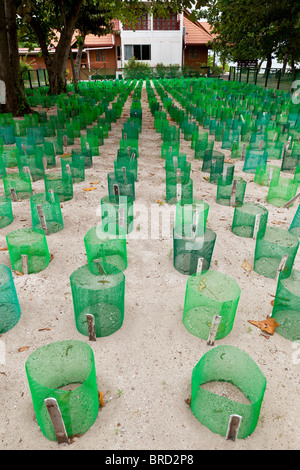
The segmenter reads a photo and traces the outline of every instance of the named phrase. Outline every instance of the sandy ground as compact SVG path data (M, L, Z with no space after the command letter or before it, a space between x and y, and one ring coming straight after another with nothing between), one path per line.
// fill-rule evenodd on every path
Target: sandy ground
M276 290L276 281L241 268L245 258L253 267L255 240L237 237L230 231L234 209L216 203L216 186L206 181L189 142L182 140L180 150L185 153L192 166L191 176L194 184L194 197L208 202L210 207L207 226L218 234L210 268L233 277L241 288L241 295L233 328L229 335L215 344L234 345L246 352L257 364L266 377L267 385L258 423L252 435L242 440L230 441L206 428L194 416L186 399L190 398L192 370L202 356L211 348L206 341L192 335L183 327L182 318L187 277L174 270L172 254L173 243L171 234L155 239L145 236L150 223L145 216L145 206L150 211L159 207L157 200L165 201L165 178L164 161L160 157L161 137L155 131L145 88L142 93L143 127L139 142L138 177L135 206L137 210L134 232L128 236L128 267L125 272L126 278L125 315L123 326L111 336L91 342L76 330L69 277L73 271L87 262L84 244L84 236L88 230L99 222L100 198L107 195L107 173L113 169L123 125L129 115L131 97L127 101L120 119L114 124L108 138L100 149L100 157L94 157L93 169L86 170L86 181L74 186L74 199L63 204L64 231L47 236L49 250L55 258L43 272L26 276L13 275L22 311L18 325L0 337L5 346L5 364L0 364L1 398L0 427L0 448L23 450L37 449L89 450L93 449L126 450L190 450L194 449L215 450L295 450L300 448L299 427L299 345L286 340L277 333L267 339L258 328L250 325L248 320L264 320L272 311L271 303ZM37 424L24 367L26 359L37 348L52 342L66 339L76 339L90 343L95 356L98 388L104 395L105 406L100 409L96 422L84 435L74 439L70 445L53 442L45 438ZM247 179L245 200L264 204L269 211L269 225L288 229L298 204L288 209L279 209L266 203L267 188L253 184L254 176L242 172L243 162L236 162L235 173ZM6 247L5 236L12 230L31 226L29 199L13 204L14 222L0 232L0 248ZM10 266L9 253L3 250L0 254L1 263ZM83 191L91 181L99 180L96 190L89 192ZM44 191L43 181L33 183L34 193ZM294 264L296 268L300 267L299 253ZM3 193L3 184L0 180L0 192ZM216 142L215 149L222 145Z

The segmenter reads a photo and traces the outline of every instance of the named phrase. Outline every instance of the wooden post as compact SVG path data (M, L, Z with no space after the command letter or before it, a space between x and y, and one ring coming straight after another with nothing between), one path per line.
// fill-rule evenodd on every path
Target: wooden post
M27 166L23 167L23 169L24 173L28 174L30 178L31 183L33 181L29 166Z
M241 160L242 162L245 158L246 146L245 142L242 147L241 158Z
M284 205L283 207L286 208L290 207L300 196L300 193L299 193L295 196Z
M288 255L283 255L282 259L281 260L277 271L276 278L276 283L278 280L279 276L282 270L283 271L284 269L286 264L287 258L288 260Z
M231 195L230 204L232 207L235 206L236 202L236 198L237 184L237 180L233 180L232 184L232 188Z
M214 315L212 323L210 330L209 336L207 341L207 345L213 346L215 342L216 337L219 325L221 321L221 316L217 315Z
M255 221L253 233L253 238L256 239L258 231L259 231L261 216L261 214L257 214L255 218Z
M102 265L99 261L100 260L97 259L93 260L93 261L97 268L100 274L102 275L106 274L105 270Z
M44 212L42 206L43 205L37 205L37 209L41 225L41 228L45 231L46 235L48 234L46 221L45 219Z
M45 399L44 402L47 408L54 430L56 438L58 444L64 443L68 443L69 445L69 441L62 416L56 399L51 397Z
M90 314L86 314L87 323L88 327L88 333L90 342L91 341L96 341L95 323L94 316L95 315Z
M13 201L16 202L17 200L17 195L15 189L16 188L10 188L10 190L11 196Z
M28 256L26 255L21 255L22 263L23 274L28 275L29 271L28 273Z
M180 201L182 196L182 185L179 183L177 183L177 201Z
M232 414L230 417L227 432L226 436L226 440L231 440L235 441L236 440L240 425L242 417L240 415Z

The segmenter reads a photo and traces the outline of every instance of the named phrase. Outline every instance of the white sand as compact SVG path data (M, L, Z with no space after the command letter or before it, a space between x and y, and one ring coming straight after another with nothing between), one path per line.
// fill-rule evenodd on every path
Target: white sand
M266 376L267 386L257 427L248 438L232 442L206 428L194 416L185 400L191 396L191 372L202 356L211 348L205 341L190 334L183 325L182 318L187 277L176 271L173 265L172 253L173 243L171 235L152 240L143 236L148 222L138 215L135 222L136 237L128 236L128 267L125 272L126 280L125 318L122 328L112 335L90 343L95 355L98 389L104 394L105 406L101 409L94 425L82 436L74 439L73 443L60 445L45 438L37 424L24 367L26 360L35 349L54 341L68 339L89 340L76 330L69 278L73 271L87 262L84 244L84 234L100 221L100 198L107 195L107 173L113 170L113 162L116 157L123 124L128 117L131 103L129 99L119 120L114 124L108 138L100 149L100 157L94 157L94 167L86 171L86 181L74 185L74 199L63 204L64 230L47 237L49 249L54 258L46 270L37 274L14 277L22 313L17 326L0 337L5 349L5 364L0 364L0 390L1 401L0 424L0 449L7 449L116 449L174 450L178 449L295 450L300 448L299 427L299 381L300 345L286 340L277 333L267 339L258 328L249 324L247 320L264 320L272 311L271 303L276 290L276 282L253 272L248 273L241 266L245 258L253 267L255 240L236 236L230 231L234 208L216 204L216 187L205 180L200 161L194 160L190 144L182 139L180 150L187 153L187 158L192 164L191 176L194 183L194 197L208 202L210 207L207 226L218 234L210 268L232 276L240 286L242 292L233 328L228 336L215 344L234 345L249 354ZM143 128L139 141L138 177L135 207L159 207L157 200L165 200L165 178L164 161L160 157L161 135L155 132L145 89L142 94L143 114ZM236 162L235 173L247 180L245 201L262 203L269 211L269 225L288 229L298 204L288 209L279 209L266 203L267 188L254 184L254 175L242 173L243 162ZM14 222L0 232L0 249L6 246L5 236L12 230L31 226L29 199L13 204ZM8 251L1 251L0 262L10 266ZM43 180L33 183L34 193L44 191ZM89 187L89 181L99 181L95 191L85 192L83 188ZM298 253L294 267L300 269L300 258ZM221 143L215 143L215 149L221 148ZM0 190L3 194L3 184L0 180ZM21 353L17 349L27 346ZM230 152L224 151L228 158Z

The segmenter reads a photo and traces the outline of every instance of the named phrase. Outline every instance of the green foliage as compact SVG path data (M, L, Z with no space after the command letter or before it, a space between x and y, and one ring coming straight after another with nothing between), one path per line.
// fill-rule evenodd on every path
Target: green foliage
M140 62L138 61L133 57L125 64L124 69L124 78L127 79L141 78L146 79L144 78L149 78L152 72L151 66L148 63L144 62Z
M21 75L23 79L27 79L28 77L28 71L31 70L32 70L33 66L37 64L36 63L34 59L28 62L27 59L27 55L23 57L20 57L20 63Z

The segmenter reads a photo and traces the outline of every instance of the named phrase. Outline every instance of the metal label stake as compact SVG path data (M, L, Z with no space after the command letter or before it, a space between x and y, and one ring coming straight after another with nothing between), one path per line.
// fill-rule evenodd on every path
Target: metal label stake
M231 193L230 204L232 207L235 206L236 202L237 183L237 180L233 180L232 185L232 189Z
M16 188L10 188L10 190L11 196L13 201L16 202L17 200L17 195L15 189Z
M226 440L231 440L235 441L237 437L238 432L240 427L242 417L240 415L232 414L230 417L227 432L226 436Z
M43 161L44 171L48 170L47 169L47 164L48 164L46 156L45 158L44 156Z
M261 214L257 214L255 218L255 221L253 233L253 238L256 239L258 231L259 231L261 216Z
M203 257L199 257L198 259L197 266L197 273L201 273L203 268L204 259Z
M23 274L28 275L28 256L26 255L21 255L22 263Z
M213 346L215 342L216 337L220 322L221 322L221 316L217 315L214 315L212 323L210 330L209 336L207 341L207 345Z
M67 137L67 135L64 135L63 138L63 144L65 148L68 146Z
M69 175L71 176L72 175L71 170L71 168L69 164L66 165L66 170Z
M269 172L268 186L270 186L271 181L273 176L274 169L272 167Z
M123 176L124 181L126 181L127 177L126 171L126 167L124 166L123 168L122 166Z
M58 444L64 443L68 443L69 445L69 440L67 434L64 422L56 399L51 397L45 399L44 402L46 406L53 426L56 438Z
M178 160L177 156L174 156L173 159L173 164L176 169L178 165Z
M90 314L86 314L87 325L88 327L88 332L89 340L92 341L96 341L95 323L94 315Z
M42 205L37 205L37 209L41 225L41 228L46 232L44 233L48 234L46 220L44 215L44 211L43 210Z
M182 186L179 182L177 185L177 201L181 200L182 192Z
M197 229L199 217L199 212L198 210L194 210L193 214L192 231L192 239L195 240L197 232Z
M51 197L51 201L54 203L55 202L55 198L54 191L53 189L49 189L49 191L47 192L49 192Z

